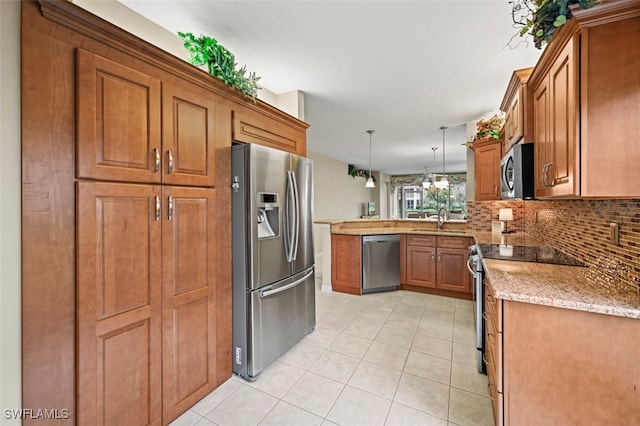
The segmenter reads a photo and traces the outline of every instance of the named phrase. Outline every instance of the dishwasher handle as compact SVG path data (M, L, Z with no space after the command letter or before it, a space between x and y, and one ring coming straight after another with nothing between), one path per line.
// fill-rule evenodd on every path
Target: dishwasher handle
M364 244L377 243L400 242L400 236L396 234L391 234L389 235L366 235L362 237L362 243Z

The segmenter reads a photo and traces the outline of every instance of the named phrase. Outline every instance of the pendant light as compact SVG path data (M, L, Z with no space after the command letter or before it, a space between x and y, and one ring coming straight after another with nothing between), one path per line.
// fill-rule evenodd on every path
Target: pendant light
M428 189L432 186L431 185L435 183L435 177L433 173L431 173L427 176L425 170L425 175L422 182L422 185L424 189ZM435 164L436 152L438 148L436 147L431 147L431 149L433 153L433 162L435 166Z
M369 155L369 173L367 181L365 185L366 188L375 188L375 184L372 177L371 170L371 161L372 141L372 134L376 131L374 130L368 130L365 132L369 133L370 138Z
M450 185L449 184L445 170L445 130L448 128L445 126L441 126L440 129L442 130L443 136L443 163L442 172L443 174L440 180L434 183L435 187L442 190L446 188Z

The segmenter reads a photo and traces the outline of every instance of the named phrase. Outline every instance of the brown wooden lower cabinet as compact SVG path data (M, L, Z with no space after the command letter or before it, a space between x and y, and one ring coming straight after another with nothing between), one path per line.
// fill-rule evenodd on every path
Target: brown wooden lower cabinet
M575 424L604 425L623 425L640 424L640 345L637 340L640 333L640 321L635 319L498 299L492 304L489 295L486 300L488 309L486 337L488 341L486 357L490 392L493 398L497 425L513 425L530 424L543 425Z
M466 267L468 256L468 248L470 241L469 237L414 235L403 235L401 239L401 282L400 289L422 291L456 297L471 298L472 294L470 275Z
M77 424L127 424L136 425L159 424L161 420L162 379L161 374L161 318L162 224L155 217L155 200L161 198L161 188L157 186L83 182L77 184L78 213L77 218L77 272L78 276L76 301L77 315L77 368L78 372L77 395Z
M216 320L215 251L215 225L216 221L215 190L199 188L163 187L163 203L167 203L162 217L163 231L162 328L163 346L162 355L163 401L164 423L169 422L184 412L216 387L216 340L217 324Z
M362 295L362 251L361 236L357 235L352 235L332 234L332 289L339 292Z
M215 266L213 255L215 228L214 189L163 187L157 185L80 182L77 186L78 218L77 226L78 246L77 258L78 272L77 304L78 350L78 424L118 424L139 425L168 423L214 389L216 384L216 351Z
M492 287L490 286L488 277L485 277L485 311L483 315L485 322L485 349L484 360L486 367L488 382L488 392L492 400L493 411L496 425L504 425L504 399L503 372L503 336L502 332L503 316L502 301L495 298Z

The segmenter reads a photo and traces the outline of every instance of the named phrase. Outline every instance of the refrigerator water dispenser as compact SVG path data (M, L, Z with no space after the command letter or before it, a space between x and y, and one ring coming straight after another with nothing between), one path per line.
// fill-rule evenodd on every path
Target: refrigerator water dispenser
M277 193L266 193L262 192L258 193L257 212L257 223L258 237L259 239L279 236L280 212Z

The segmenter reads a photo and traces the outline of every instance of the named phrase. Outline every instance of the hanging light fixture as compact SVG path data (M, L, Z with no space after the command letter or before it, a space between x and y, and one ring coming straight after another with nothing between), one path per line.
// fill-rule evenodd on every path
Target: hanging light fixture
M443 162L442 172L443 174L440 180L434 182L434 186L439 189L443 189L448 188L449 184L445 170L445 130L448 128L445 126L441 126L440 129L442 130L443 136L443 158L442 162Z
M435 183L435 177L432 173L426 174L426 171L423 179L422 184L422 185L424 189L429 189L431 186L434 181ZM435 165L436 152L437 148L438 147L431 147L431 149L433 153L433 161Z
M369 133L370 137L369 158L369 173L367 181L365 185L366 188L375 188L375 184L372 177L371 170L371 161L372 141L372 134L376 131L374 130L368 130L365 132Z

